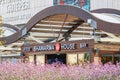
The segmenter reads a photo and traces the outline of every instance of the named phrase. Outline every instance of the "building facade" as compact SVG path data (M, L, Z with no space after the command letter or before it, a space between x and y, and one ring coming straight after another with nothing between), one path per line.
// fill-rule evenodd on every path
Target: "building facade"
M34 15L41 10L42 10L48 7L53 5L53 0L43 0L45 1L41 0L42 1L38 0L1 0L0 3L0 15L1 15L3 19L3 23L5 23L15 25L19 25L27 23L28 20Z
M103 8L110 8L118 10L120 10L120 1L118 0L90 0L91 4L91 8L90 6L91 10L93 10Z
M103 8L110 8L119 10L120 9L120 5L118 4L120 4L119 0L43 0L45 1L36 0L32 1L34 0L1 0L0 3L0 15L1 15L3 19L3 23L11 24L14 25L18 25L26 23L30 18L38 12L50 6L57 5L65 4L74 5L78 7L80 7L84 9L89 11L92 10Z
M5 53L15 53L20 54L20 48L25 42L25 45L27 40L28 44L34 44L52 42L52 41L55 42L55 39L59 40L59 41L66 40L70 37L72 38L68 40L71 40L75 40L79 39L94 38L95 40L97 39L93 37L96 35L96 36L98 40L97 42L107 43L114 44L119 44L120 37L119 34L114 33L115 34L110 33L106 33L101 31L102 30L108 31L115 32L113 26L112 27L113 24L111 23L107 26L109 24L108 23L104 21L106 18L106 21L113 22L117 25L115 25L118 29L115 29L117 33L119 33L118 28L119 30L119 28L117 24L116 23L120 24L119 13L115 15L109 15L111 13L109 12L105 14L97 14L102 12L97 11L93 11L92 13L88 12L96 9L103 8L119 9L119 1L118 4L116 0L114 3L113 0L106 1L106 0L61 0L46 0L42 1L38 0L1 0L0 3L0 15L1 15L3 19L3 23L6 23L11 24L18 27L18 29L22 32L16 36L16 41L14 44L6 45L4 47L0 48L2 53L6 51L9 51ZM56 5L67 5L78 6L74 8L76 9L71 8L74 10L79 8L85 9L81 12L80 12L72 13L66 15L63 8L63 15L62 13L62 9L61 11L52 9L54 10L52 11L48 11L53 15L48 15L50 14L43 12L49 10L48 6L49 7L55 5L53 6L59 7ZM102 60L105 60L102 62L106 62L110 61L106 59L108 59L112 60L113 63L114 61L114 57L118 56L117 57L118 61L120 60L119 53L119 47L118 45L117 50L113 51L105 50L98 46L100 45L98 44L99 45L95 47L95 49L98 48L101 50L100 54L96 56L101 56ZM88 16L95 16L95 18L98 23L98 25L97 26L101 29L96 30L91 27L87 21L87 19L91 18L93 18ZM78 56L80 57L81 56L76 54L78 53L75 54L67 55L69 59L68 58L69 63L70 61L77 62ZM36 58L39 60L41 58L42 58L42 62L45 62L45 54L42 55L44 56L37 56L40 58ZM35 56L31 55L33 56L29 56L29 60L32 61L33 61ZM101 17L102 17L104 16L103 21L102 21L96 18ZM109 27L114 30L111 30L104 28L105 27ZM52 58L51 57L51 55L47 54L48 59ZM102 24L103 22L103 28L100 27L101 22ZM20 40L17 39L23 37L24 35L25 37ZM79 15L75 15L76 13L80 13ZM94 36L94 31L96 31L96 34ZM66 56L66 54L62 54L62 56ZM71 59L74 55L75 59ZM40 16L42 16L44 17L40 17L40 20L38 19L39 17ZM115 39L111 39L108 37L111 37ZM6 37L6 34L4 34L4 37ZM8 43L12 43L12 39L11 38L11 42ZM64 29L61 29L61 25L62 27ZM38 16L36 16L37 13L39 16ZM114 4L110 4L113 2ZM81 25L77 27L77 25ZM99 36L100 38L99 40L98 38ZM5 54L3 57L5 58ZM111 12L113 11L110 12L113 14L115 14ZM56 15L54 13L55 11ZM88 26L87 27L87 28L84 27ZM10 36L8 35L7 35L8 37ZM105 46L108 47L108 46L109 45ZM56 56L56 55L57 54L53 55ZM81 57L83 55L82 53ZM100 6L95 6L98 5ZM58 39L57 38L61 37ZM112 44L111 47L113 46ZM72 29L73 27L73 31ZM110 59L109 57L110 55Z

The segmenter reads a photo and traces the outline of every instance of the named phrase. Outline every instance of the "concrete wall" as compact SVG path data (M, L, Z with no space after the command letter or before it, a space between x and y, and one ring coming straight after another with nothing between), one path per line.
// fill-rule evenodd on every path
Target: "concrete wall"
M120 10L120 0L91 0L91 10L103 8L111 8Z

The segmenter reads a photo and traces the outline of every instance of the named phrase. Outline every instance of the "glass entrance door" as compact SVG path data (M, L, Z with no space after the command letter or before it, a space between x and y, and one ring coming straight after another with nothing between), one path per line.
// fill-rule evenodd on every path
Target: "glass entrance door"
M66 54L46 54L46 63L48 64L52 64L58 62L62 64L66 64Z

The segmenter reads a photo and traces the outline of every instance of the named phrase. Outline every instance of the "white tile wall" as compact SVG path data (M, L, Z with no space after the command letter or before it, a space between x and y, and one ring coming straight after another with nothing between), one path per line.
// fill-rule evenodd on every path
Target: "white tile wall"
M91 10L103 8L111 8L120 10L120 0L91 0Z
M1 4L0 5L0 14L3 18L3 22L6 23L14 25L19 24L23 24L27 22L30 18L38 12L46 8L47 7L54 5L53 4L53 0L20 0L17 2L18 1L13 0L13 2L9 3ZM14 11L10 13L7 13L7 7L8 5L12 5L13 8L14 4L17 4L19 2L20 3L26 2L25 1L30 3L30 9L22 10L15 12ZM1 3L1 1L8 1L6 0L1 0L0 2ZM25 17L27 17L29 16L27 15L32 15L28 18ZM21 15L23 18L24 19L21 19Z

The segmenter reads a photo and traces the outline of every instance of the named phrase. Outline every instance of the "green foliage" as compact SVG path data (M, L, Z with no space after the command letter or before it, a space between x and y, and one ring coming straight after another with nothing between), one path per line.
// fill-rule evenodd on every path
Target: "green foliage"
M85 53L84 57L84 61L87 62L88 62L90 57L90 53Z

